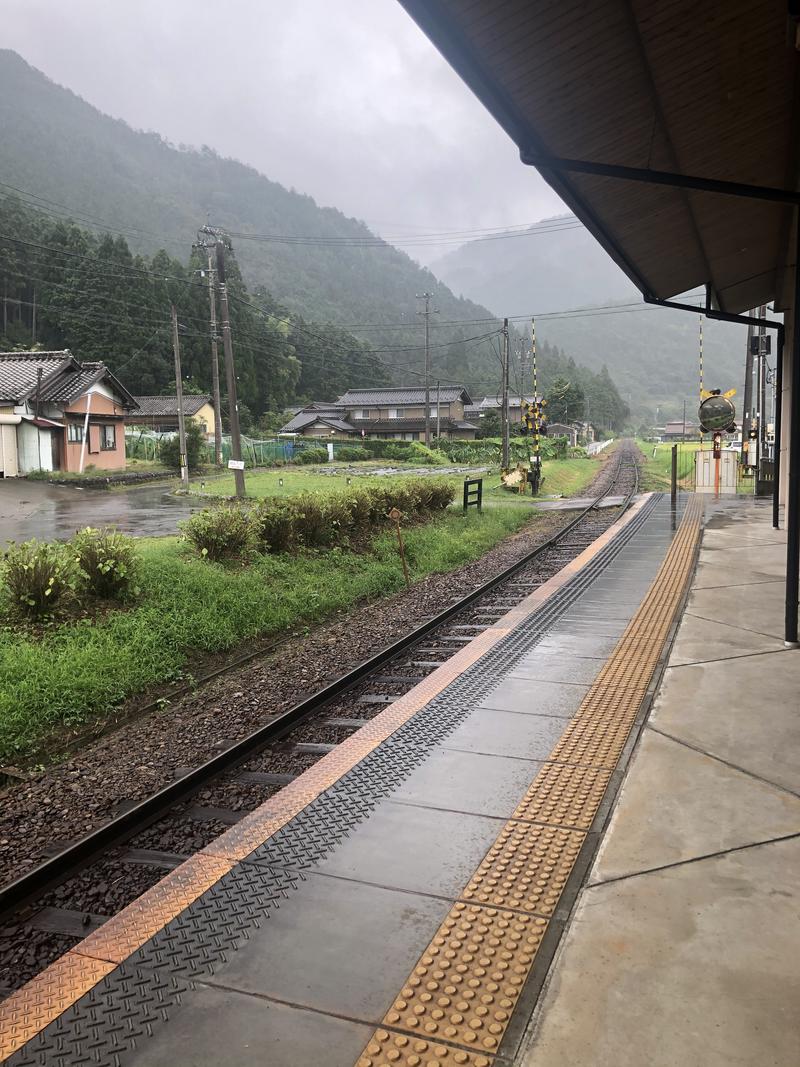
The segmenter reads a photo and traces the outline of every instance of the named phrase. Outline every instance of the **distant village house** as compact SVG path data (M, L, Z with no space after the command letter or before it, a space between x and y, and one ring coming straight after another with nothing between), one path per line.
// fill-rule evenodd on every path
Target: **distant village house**
M105 470L125 469L125 418L137 406L134 398L102 362L79 362L68 350L40 352L0 352L0 477L13 477L39 471L82 472L89 466Z
M333 403L313 402L302 409L280 430L280 434L295 434L307 437L360 439L366 438L414 441L424 439L425 423L425 389L417 387L400 387L372 390L350 390ZM448 386L430 390L430 433L435 436L438 428L441 438L469 440L475 439L478 426L465 418L464 408L472 402L466 390L460 387Z
M178 400L175 394L165 396L135 396L137 409L131 413L128 419L129 425L148 427L157 432L178 432ZM213 437L215 430L215 418L212 397L206 394L199 395L187 394L183 396L183 413L186 418L192 417L199 425L207 437Z

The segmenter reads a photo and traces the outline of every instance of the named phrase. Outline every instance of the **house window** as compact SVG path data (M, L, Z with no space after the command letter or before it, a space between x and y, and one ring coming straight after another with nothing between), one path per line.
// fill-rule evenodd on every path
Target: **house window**
M100 426L100 446L102 451L111 450L116 450L116 426L113 424L104 424Z
M68 423L68 441L71 443L81 443L83 440L83 426L78 423Z
M353 417L356 419L370 419L370 409L362 409L360 410L355 410L353 413Z
M405 417L405 410L402 408L389 408L389 419L399 419Z

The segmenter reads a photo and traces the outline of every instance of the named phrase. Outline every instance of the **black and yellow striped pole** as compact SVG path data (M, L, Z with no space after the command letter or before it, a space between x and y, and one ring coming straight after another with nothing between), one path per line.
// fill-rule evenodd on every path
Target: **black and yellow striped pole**
M701 314L699 318L699 404L702 404L704 397L704 378L703 355L703 318ZM703 431L701 426L699 426L699 434L700 446L701 452L703 445Z
M531 474L532 495L536 495L539 490L541 471L540 426L540 407L537 388L537 371L535 325L535 318L531 319L531 359L532 369L534 436L534 450Z

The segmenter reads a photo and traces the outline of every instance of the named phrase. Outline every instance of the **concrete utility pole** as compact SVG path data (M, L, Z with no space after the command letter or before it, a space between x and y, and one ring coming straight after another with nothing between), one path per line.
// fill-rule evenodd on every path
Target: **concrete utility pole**
M429 447L431 443L430 394L430 315L437 313L437 309L431 310L430 305L432 294L427 291L421 294L417 294L417 298L425 300L425 310L416 313L424 317L425 327L425 420L424 439L425 445Z
M221 323L225 364L231 434L231 459L228 464L234 471L236 497L243 500L245 493L244 465L241 454L241 440L234 359L233 354L224 258L224 243L220 240L216 241L216 277L220 301Z
M436 386L436 433L437 441L440 437L440 381L437 379Z
M179 452L179 460L181 483L187 488L189 481L188 474L188 464L186 446L182 380L179 333L178 326L177 312L174 304L171 304L171 311L174 358L178 416Z
M215 423L214 436L214 446L215 462L218 466L222 466L223 461L221 436L222 436L220 391L216 311L215 273L211 246L207 247L208 259L208 284L210 309L212 392L212 399Z
M504 318L503 323L502 387L501 408L501 432L502 446L501 465L502 469L508 469L510 460L509 429L509 343L508 318Z

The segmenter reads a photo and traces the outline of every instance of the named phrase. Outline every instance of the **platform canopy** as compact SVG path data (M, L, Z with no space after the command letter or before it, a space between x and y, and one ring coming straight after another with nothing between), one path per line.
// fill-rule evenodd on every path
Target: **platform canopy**
M530 160L556 157L796 191L799 139L797 24L789 13L800 4L783 0L563 0L399 0ZM664 299L699 286L709 286L714 305L727 312L742 312L774 298L783 307L787 290L786 267L794 264L791 205L539 166L541 173L643 293Z

